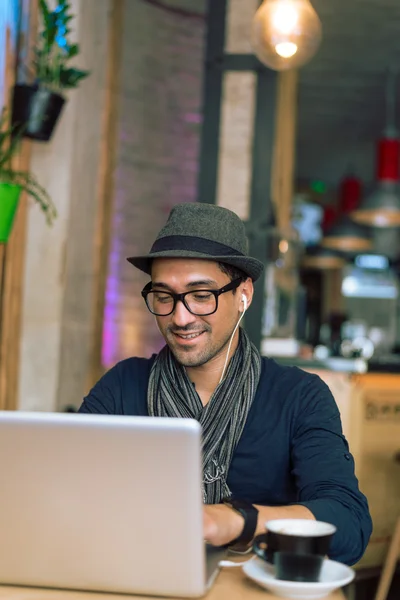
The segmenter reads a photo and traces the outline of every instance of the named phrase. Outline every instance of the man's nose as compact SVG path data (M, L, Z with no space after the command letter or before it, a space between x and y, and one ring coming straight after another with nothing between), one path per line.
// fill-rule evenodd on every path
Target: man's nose
M195 315L194 315L187 309L182 301L178 300L176 303L174 311L172 314L172 320L175 325L179 327L184 327L191 323L193 323L196 319Z

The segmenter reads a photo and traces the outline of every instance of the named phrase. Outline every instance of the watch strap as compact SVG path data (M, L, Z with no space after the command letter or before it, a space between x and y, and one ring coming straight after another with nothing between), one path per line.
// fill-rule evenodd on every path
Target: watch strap
M258 509L253 505L245 501L233 499L227 499L222 502L240 514L244 519L244 526L240 535L228 545L236 545L247 546L253 539L257 528L258 516Z

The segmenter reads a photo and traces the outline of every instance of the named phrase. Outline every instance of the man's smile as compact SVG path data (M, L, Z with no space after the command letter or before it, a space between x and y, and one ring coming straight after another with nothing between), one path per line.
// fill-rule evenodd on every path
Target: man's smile
M177 336L183 339L192 339L200 336L203 332L198 332L200 333L186 334L174 334Z
M169 330L175 340L179 345L184 345L195 344L203 334L206 330L188 332Z

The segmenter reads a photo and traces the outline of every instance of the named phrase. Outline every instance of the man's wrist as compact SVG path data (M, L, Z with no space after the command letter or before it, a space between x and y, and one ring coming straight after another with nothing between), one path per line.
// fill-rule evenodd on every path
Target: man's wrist
M244 516L235 510L231 506L227 504L223 504L224 509L228 511L230 516L229 515L230 523L230 543L237 539L241 534L244 528L245 520Z
M244 519L241 515L236 513L230 508L222 504L208 505L204 506L205 523L204 540L215 546L226 546L240 534L244 525Z
M256 533L258 522L258 509L250 503L245 501L233 499L226 499L223 503L231 510L240 517L241 525L241 530L236 529L236 536L232 538L230 543L234 545L248 546L252 541Z

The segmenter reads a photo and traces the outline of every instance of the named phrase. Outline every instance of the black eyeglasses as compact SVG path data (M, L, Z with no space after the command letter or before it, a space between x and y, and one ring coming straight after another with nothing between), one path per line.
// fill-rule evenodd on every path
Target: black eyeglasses
M196 316L207 316L216 312L218 308L218 297L224 293L236 289L244 279L238 278L218 290L200 289L178 294L161 290L151 290L152 282L149 282L144 288L141 293L150 312L157 316L168 316L174 312L177 302L181 301L189 312Z

